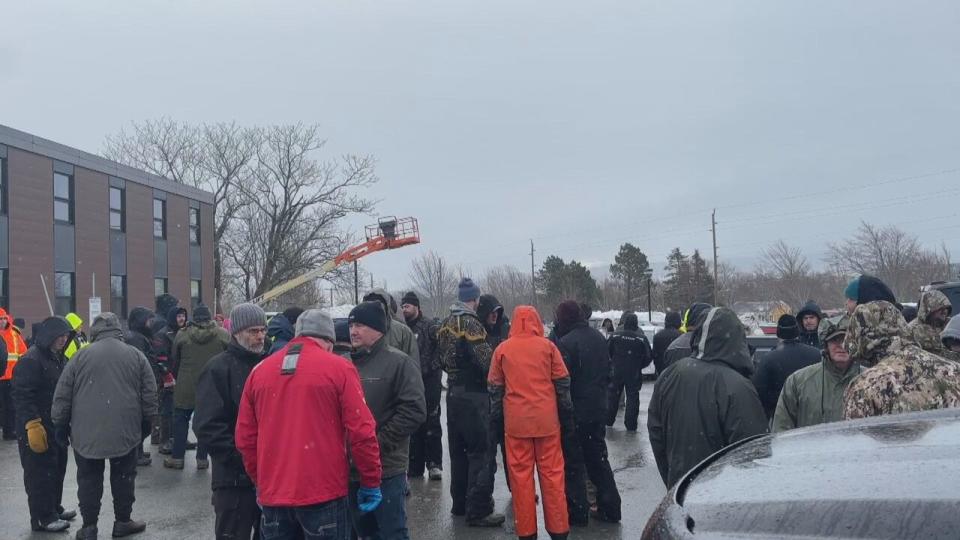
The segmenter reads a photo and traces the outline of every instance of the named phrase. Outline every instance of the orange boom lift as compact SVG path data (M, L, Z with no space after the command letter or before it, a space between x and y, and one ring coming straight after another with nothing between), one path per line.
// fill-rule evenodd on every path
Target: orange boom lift
M332 260L326 262L316 269L299 276L273 288L251 301L257 304L263 304L295 288L321 277L341 265L357 261L361 258L376 252L395 249L406 246L420 243L420 238L418 222L416 218L409 217L400 219L392 216L380 218L377 224L365 226L365 233L366 241L345 250Z

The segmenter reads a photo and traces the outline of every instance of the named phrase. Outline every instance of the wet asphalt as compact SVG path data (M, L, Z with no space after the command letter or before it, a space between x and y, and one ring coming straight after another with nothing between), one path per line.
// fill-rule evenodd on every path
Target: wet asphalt
M156 447L152 447L153 466L138 468L134 518L147 521L148 527L145 533L131 537L142 540L212 539L214 516L210 500L210 471L197 471L192 453L188 451L185 470L177 471L164 469ZM623 502L621 524L614 524L592 521L589 526L572 528L570 539L614 540L638 538L647 520L665 493L665 489L657 471L646 432L646 408L654 383L646 381L641 392L640 429L635 433L627 432L622 424L622 411L615 426L606 430L611 463ZM492 529L468 528L463 519L451 516L448 477L437 483L421 479L410 479L411 494L407 502L408 524L411 539L440 539L467 540L515 538L510 495L504 483L502 471L498 470L494 496L497 510L508 515L503 527ZM79 515L67 533L31 533L29 526L29 518L16 442L2 441L0 445L0 540L31 539L72 539L80 523ZM107 480L100 519L100 538L109 538L114 517ZM75 466L71 455L64 490L64 507L77 509ZM549 538L543 529L542 512L539 517L541 538Z

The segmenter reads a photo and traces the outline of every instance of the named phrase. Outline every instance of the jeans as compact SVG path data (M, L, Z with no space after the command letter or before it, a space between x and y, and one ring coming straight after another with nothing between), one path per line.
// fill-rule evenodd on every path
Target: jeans
M184 459L190 424L190 421L194 411L193 409L184 409L176 408L174 411L174 441L172 451L172 457L176 459ZM198 443L196 454L198 460L207 458L207 451L203 444Z
M127 454L120 457L107 459L91 459L85 458L75 451L74 453L77 466L78 500L84 526L96 525L101 507L105 466L106 461L110 461L110 483L116 521L129 521L135 499L135 482L137 470L138 445Z
M359 509L357 499L357 492L360 486L355 482L350 482L349 507L354 531L360 540L409 540L409 535L406 524L405 502L406 478L405 473L387 478L383 478L381 483L382 499L380 505L371 513L362 513Z
M264 506L261 521L261 534L263 540L348 540L350 532L346 508L347 498L341 498L332 501L316 505L300 507L274 507Z

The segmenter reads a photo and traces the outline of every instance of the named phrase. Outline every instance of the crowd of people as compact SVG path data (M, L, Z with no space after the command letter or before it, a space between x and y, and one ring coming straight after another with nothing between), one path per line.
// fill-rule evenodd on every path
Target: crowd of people
M65 531L78 513L62 506L69 446L76 461L80 526L76 539L96 539L107 461L115 516L111 534L117 538L145 531L147 523L132 519L137 468L153 464L146 440L158 447L165 469L183 470L188 449L194 451L198 471L210 467L215 538L407 539L406 507L411 478L443 479L443 438L448 449L451 512L472 527L500 527L506 520L493 501L500 455L505 486L511 491L516 534L521 539L537 538L537 503L542 504L546 530L553 539L567 538L571 526L588 526L591 519L615 523L621 520L621 496L607 455L606 430L615 424L624 399L623 424L628 431L638 431L642 370L653 362L658 375L648 409L647 431L661 477L668 488L714 451L753 435L870 416L960 406L960 318L951 319L951 303L941 291L922 292L914 319L908 323L892 291L878 278L860 275L846 288L847 314L827 318L813 301L777 321L778 346L755 363L742 322L731 309L700 303L667 315L665 326L649 342L633 312L599 329L590 325L591 308L571 300L557 305L549 333L535 307L519 305L509 318L498 300L466 277L458 284L458 298L441 320L427 317L414 291L397 300L385 290L372 290L346 319L333 319L323 310L292 307L270 318L257 304L240 303L223 319L201 304L190 313L168 294L157 298L156 310L132 308L125 324L113 313L102 313L91 322L88 337L78 316L48 318L33 327L29 349L11 315L0 311L0 329L7 368L0 379L3 439L17 439L33 531ZM441 419L446 408L446 438Z

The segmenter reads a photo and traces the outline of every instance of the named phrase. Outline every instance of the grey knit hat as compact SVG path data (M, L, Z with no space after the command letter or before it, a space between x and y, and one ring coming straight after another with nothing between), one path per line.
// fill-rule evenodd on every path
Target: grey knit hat
M230 317L231 321L231 333L236 334L249 328L266 326L266 316L264 310L256 304L248 303L243 303L236 306L232 309Z
M319 309L310 309L305 311L298 317L295 328L295 332L296 336L307 336L326 339L332 342L336 342L336 335L334 323L332 319L327 312Z

